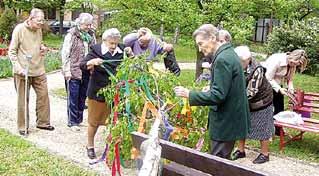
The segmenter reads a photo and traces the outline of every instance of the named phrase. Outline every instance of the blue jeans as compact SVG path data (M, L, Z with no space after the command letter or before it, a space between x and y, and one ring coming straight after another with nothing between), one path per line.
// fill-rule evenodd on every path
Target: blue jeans
M75 126L80 124L83 120L83 113L85 106L86 94L89 80L87 79L78 80L76 79L70 79L69 81L65 81L65 84L67 92L67 97L68 99L67 104L68 122L68 126Z

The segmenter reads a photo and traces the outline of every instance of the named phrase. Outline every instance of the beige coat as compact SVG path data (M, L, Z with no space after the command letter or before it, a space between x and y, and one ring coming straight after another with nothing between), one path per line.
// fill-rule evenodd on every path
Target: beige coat
M27 55L31 55L32 57L29 68L29 76L39 76L45 74L45 70L44 61L40 54L40 49L42 41L42 30L40 29L36 30L32 30L25 20L25 23L21 23L16 26L13 32L8 54L11 61L13 65L13 73L17 74L19 73L26 68L27 62L26 58L24 57Z

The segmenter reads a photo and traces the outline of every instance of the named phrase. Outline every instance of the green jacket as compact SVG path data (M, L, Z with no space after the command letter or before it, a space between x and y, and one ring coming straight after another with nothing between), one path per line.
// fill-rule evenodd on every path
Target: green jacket
M213 59L212 70L211 75L212 79L210 87L210 91L206 92L190 91L189 101L191 106L210 106L209 119L208 123L210 136L211 140L224 141L231 141L246 138L250 128L250 118L249 107L246 92L245 76L244 75L243 70L238 57L231 44L223 44L217 51Z

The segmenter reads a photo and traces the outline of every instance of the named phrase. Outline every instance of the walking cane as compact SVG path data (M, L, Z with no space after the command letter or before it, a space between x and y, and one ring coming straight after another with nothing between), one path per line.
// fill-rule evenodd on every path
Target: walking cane
M25 134L28 134L29 124L28 106L28 91L29 93L28 88L28 75L30 62L32 58L32 55L26 55L25 58L26 56L27 63L25 71L25 114L24 112L25 118Z
M70 111L70 99L69 98L70 94L69 81L71 80L67 79L65 80L66 84L67 98L67 106L68 120L67 124L69 127L70 118L70 114L71 116Z

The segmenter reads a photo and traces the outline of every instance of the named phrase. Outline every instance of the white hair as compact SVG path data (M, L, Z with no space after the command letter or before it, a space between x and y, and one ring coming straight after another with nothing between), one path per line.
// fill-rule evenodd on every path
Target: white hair
M237 54L241 60L246 60L252 57L252 55L250 51L248 46L239 46L234 49Z
M193 32L193 35L192 33L193 38L195 38L199 35L201 35L208 39L209 38L216 38L216 37L218 30L214 25L210 24L204 24L202 25Z
M111 28L106 30L105 30L102 36L102 40L104 41L108 39L109 38L121 38L121 36L120 31L116 28Z
M44 15L44 13L41 9L35 8L33 8L30 12L30 13L29 17L32 18L38 17L40 15L38 14Z
M227 42L231 42L232 38L230 33L226 30L219 30L217 34L217 40L219 40L223 39Z
M87 13L81 13L77 19L75 21L77 25L86 24L92 24L93 22L93 16L91 14Z

